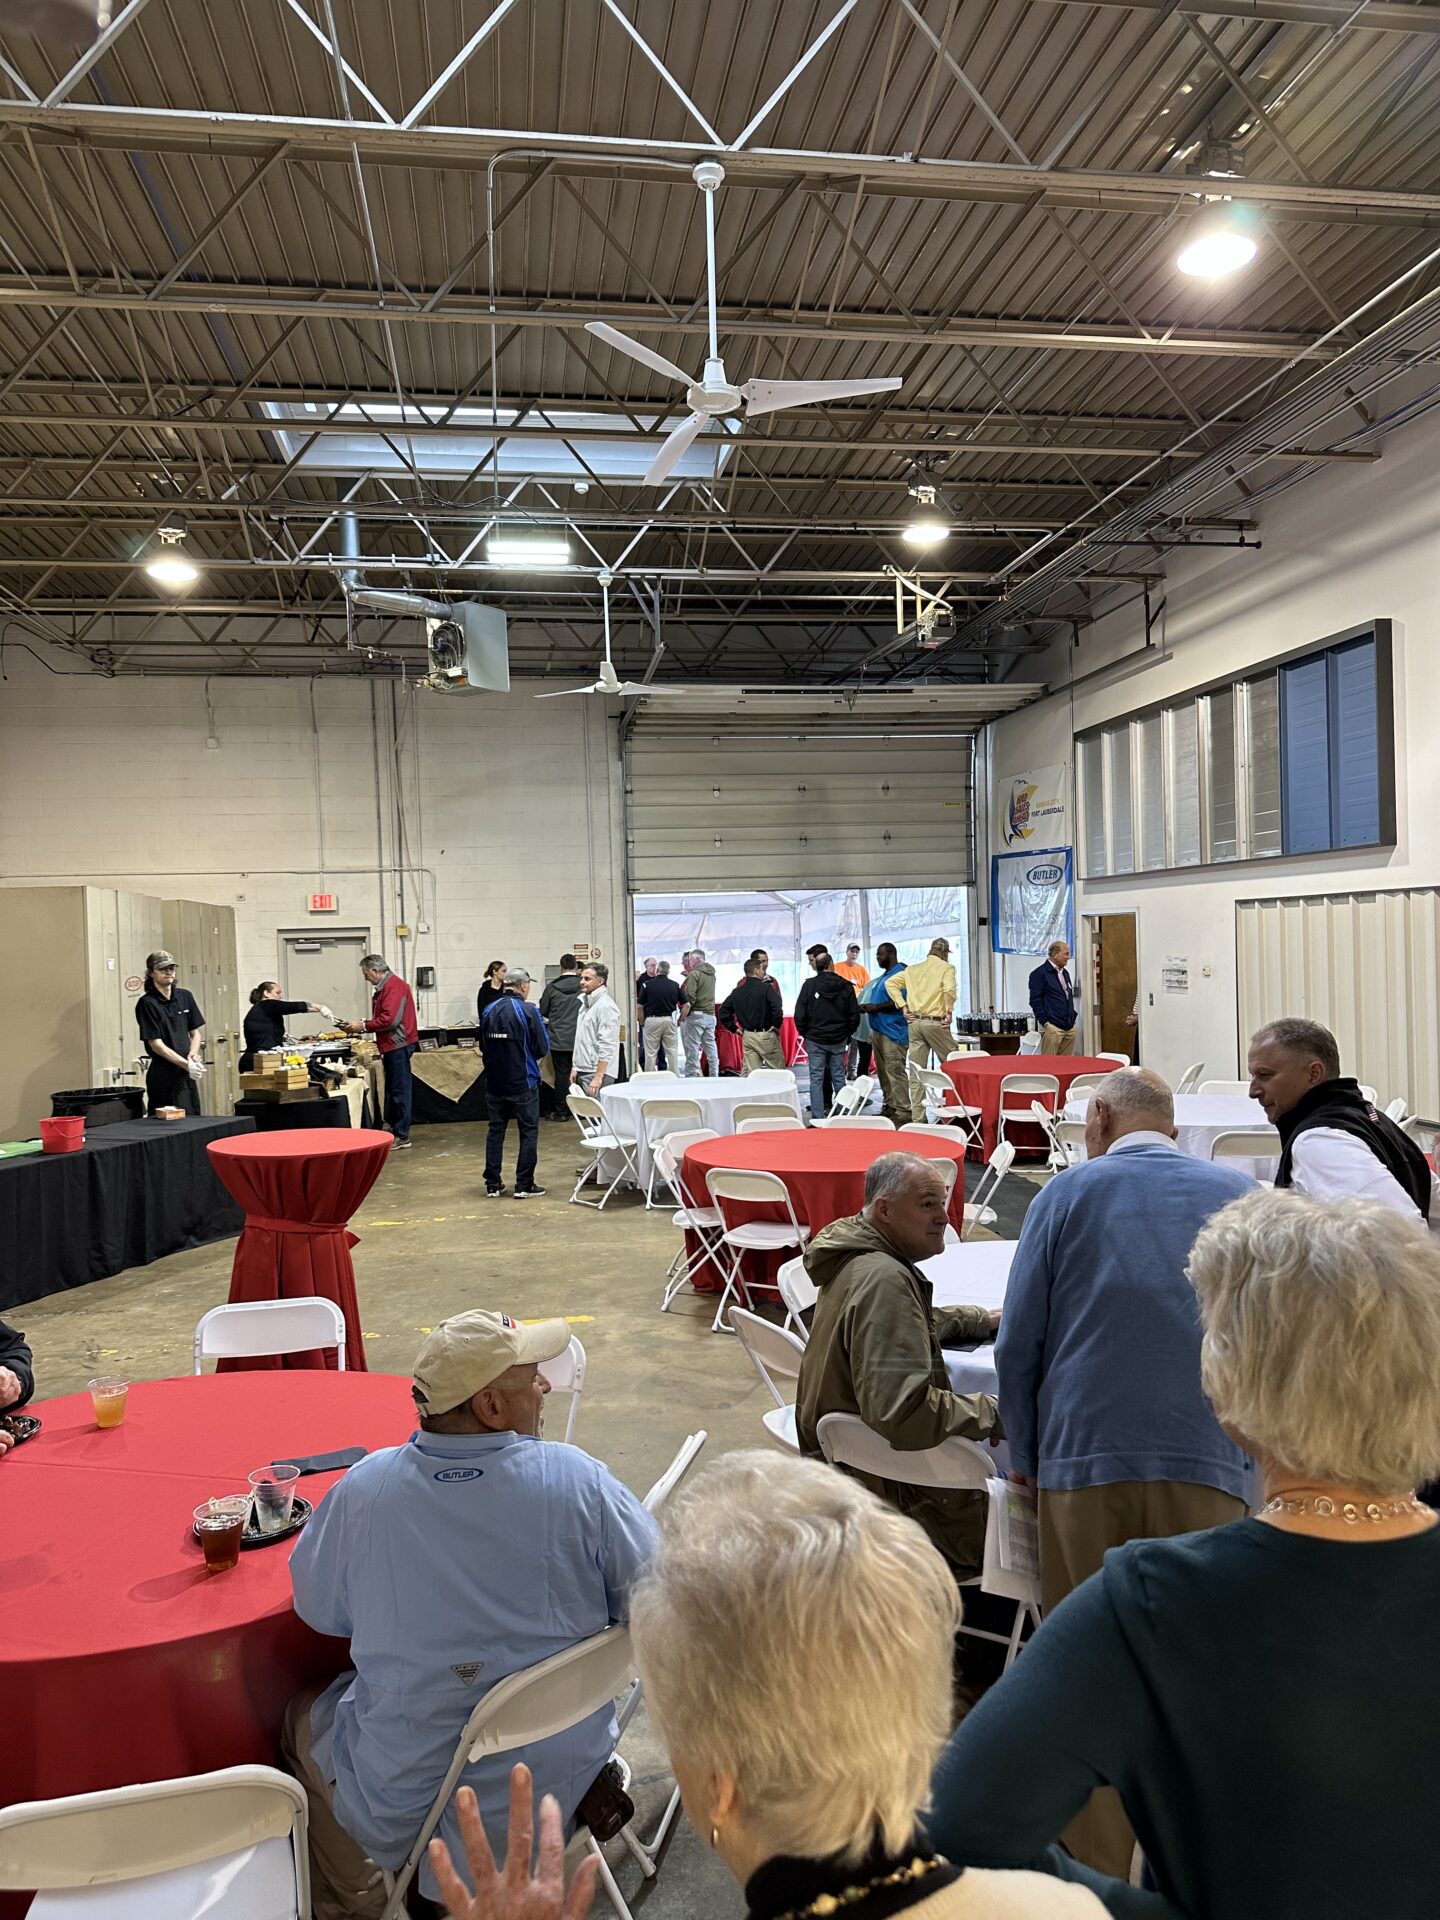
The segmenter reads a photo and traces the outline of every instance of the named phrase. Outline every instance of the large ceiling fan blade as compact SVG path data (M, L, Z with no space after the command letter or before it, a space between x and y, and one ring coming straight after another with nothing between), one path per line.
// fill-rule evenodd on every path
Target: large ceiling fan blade
M811 404L818 404L871 394L895 391L903 384L899 377L859 380L778 381L752 380L741 386L748 417Z
M597 690L596 685L592 684L586 686L552 691L534 695L535 698L555 698L589 694Z
M602 321L585 322L585 331L652 370L675 380L687 387L693 383L693 376L664 356Z
M668 436L644 477L644 484L659 484L667 478L711 417L704 413L694 412Z

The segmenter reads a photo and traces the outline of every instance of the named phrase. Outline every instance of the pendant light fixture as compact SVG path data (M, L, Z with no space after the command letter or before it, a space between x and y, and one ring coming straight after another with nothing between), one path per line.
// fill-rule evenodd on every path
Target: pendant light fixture
M186 528L182 525L168 522L157 530L160 545L144 563L144 571L155 584L170 592L182 593L194 586L200 577L200 570L182 551Z

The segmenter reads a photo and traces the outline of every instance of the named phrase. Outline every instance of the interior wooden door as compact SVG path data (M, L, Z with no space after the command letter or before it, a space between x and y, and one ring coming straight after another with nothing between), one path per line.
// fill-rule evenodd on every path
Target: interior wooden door
M1138 1010L1138 981L1136 919L1133 913L1104 914L1098 918L1099 953L1097 988L1097 1015L1101 1051L1123 1052L1138 1060L1138 1027L1127 1023L1131 1013Z

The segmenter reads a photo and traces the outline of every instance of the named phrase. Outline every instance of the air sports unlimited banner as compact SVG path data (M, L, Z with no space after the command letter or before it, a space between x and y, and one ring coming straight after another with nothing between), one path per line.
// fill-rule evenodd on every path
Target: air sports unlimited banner
M1067 842L1065 789L1066 767L1061 765L1013 775L1001 783L1001 817L998 824L1005 848L1052 847Z

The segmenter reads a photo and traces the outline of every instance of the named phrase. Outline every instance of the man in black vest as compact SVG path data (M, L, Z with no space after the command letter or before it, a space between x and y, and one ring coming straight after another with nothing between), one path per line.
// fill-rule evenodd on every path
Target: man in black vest
M1262 1028L1251 1039L1248 1055L1251 1094L1280 1132L1282 1151L1275 1184L1320 1198L1364 1197L1374 1200L1428 1223L1431 1207L1431 1172L1418 1146L1363 1096L1356 1079L1340 1076L1339 1048L1333 1035L1319 1023L1287 1017Z

